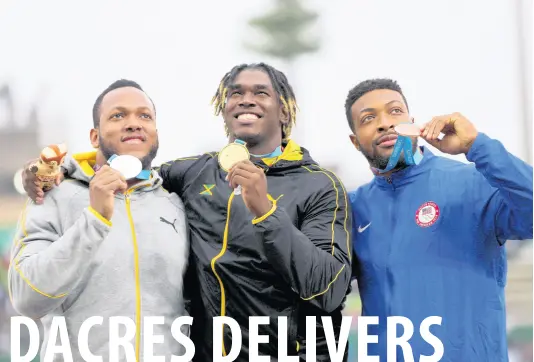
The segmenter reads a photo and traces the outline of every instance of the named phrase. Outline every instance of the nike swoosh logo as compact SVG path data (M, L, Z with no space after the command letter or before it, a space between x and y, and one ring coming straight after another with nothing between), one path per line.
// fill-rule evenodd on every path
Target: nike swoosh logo
M371 224L370 222L368 225L367 223L367 225L363 227L359 226L358 228L358 232L361 233L367 229Z

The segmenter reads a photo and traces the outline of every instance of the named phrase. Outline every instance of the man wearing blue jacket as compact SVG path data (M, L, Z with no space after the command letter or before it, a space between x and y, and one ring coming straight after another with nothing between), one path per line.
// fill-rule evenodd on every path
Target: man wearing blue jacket
M418 361L421 356L435 356L425 361L507 361L505 293L507 263L504 245L506 240L532 239L533 235L533 168L506 151L501 143L478 131L470 121L458 113L436 117L407 137L414 121L410 116L407 102L398 83L388 79L374 79L361 82L349 92L346 102L346 113L352 133L350 138L355 147L367 158L375 176L371 182L350 193L353 216L353 247L357 258L354 268L363 305L362 315L378 317L378 324L368 326L367 334L378 336L378 343L367 343L367 355L380 357L380 361ZM418 136L446 154L464 154L471 165L434 155L429 148L416 145ZM387 317L404 317L413 324L413 335L405 328L387 328ZM440 316L442 322L429 327L427 317ZM398 341L404 332L405 344ZM429 332L439 340L429 338Z

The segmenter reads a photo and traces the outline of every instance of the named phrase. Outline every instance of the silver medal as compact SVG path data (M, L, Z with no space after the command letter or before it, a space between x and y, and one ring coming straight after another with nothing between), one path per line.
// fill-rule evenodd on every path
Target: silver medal
M124 176L127 181L136 177L141 173L142 169L142 165L141 161L137 158L133 156L129 155L122 155L118 156L114 156L108 160L110 167L120 172Z

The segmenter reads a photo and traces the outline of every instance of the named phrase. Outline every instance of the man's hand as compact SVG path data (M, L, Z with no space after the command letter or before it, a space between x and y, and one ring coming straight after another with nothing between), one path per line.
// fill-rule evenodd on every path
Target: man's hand
M125 193L128 187L126 181L121 173L111 168L107 165L105 165L97 171L90 183L90 206L101 215L108 220L110 220L113 214L115 193L120 192Z
M251 161L248 160L237 163L231 168L227 177L230 184L230 187L235 188L240 185L242 189L242 194L243 200L248 209L257 217L260 217L266 214L272 208L272 204L267 195L267 180L263 170L255 166Z
M27 194L29 198L33 200L37 204L42 204L44 197L44 192L41 184L34 173L30 171L31 165L32 165L39 161L39 159L34 159L27 162L24 166L22 174L22 179L23 187ZM64 177L63 173L60 173L56 179L55 184L58 186L63 181Z
M467 154L471 146L475 140L478 134L477 130L469 120L459 113L435 117L429 122L422 126L421 137L429 143L441 151L448 154L455 155L463 153ZM444 133L444 137L439 141L438 137L440 133Z

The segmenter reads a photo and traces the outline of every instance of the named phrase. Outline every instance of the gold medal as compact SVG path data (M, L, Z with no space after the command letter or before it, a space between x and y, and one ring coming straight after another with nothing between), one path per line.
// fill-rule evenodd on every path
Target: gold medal
M223 148L220 152L218 157L218 161L220 166L224 171L229 172L230 168L238 162L250 159L250 154L248 150L245 145L237 142L229 144Z

